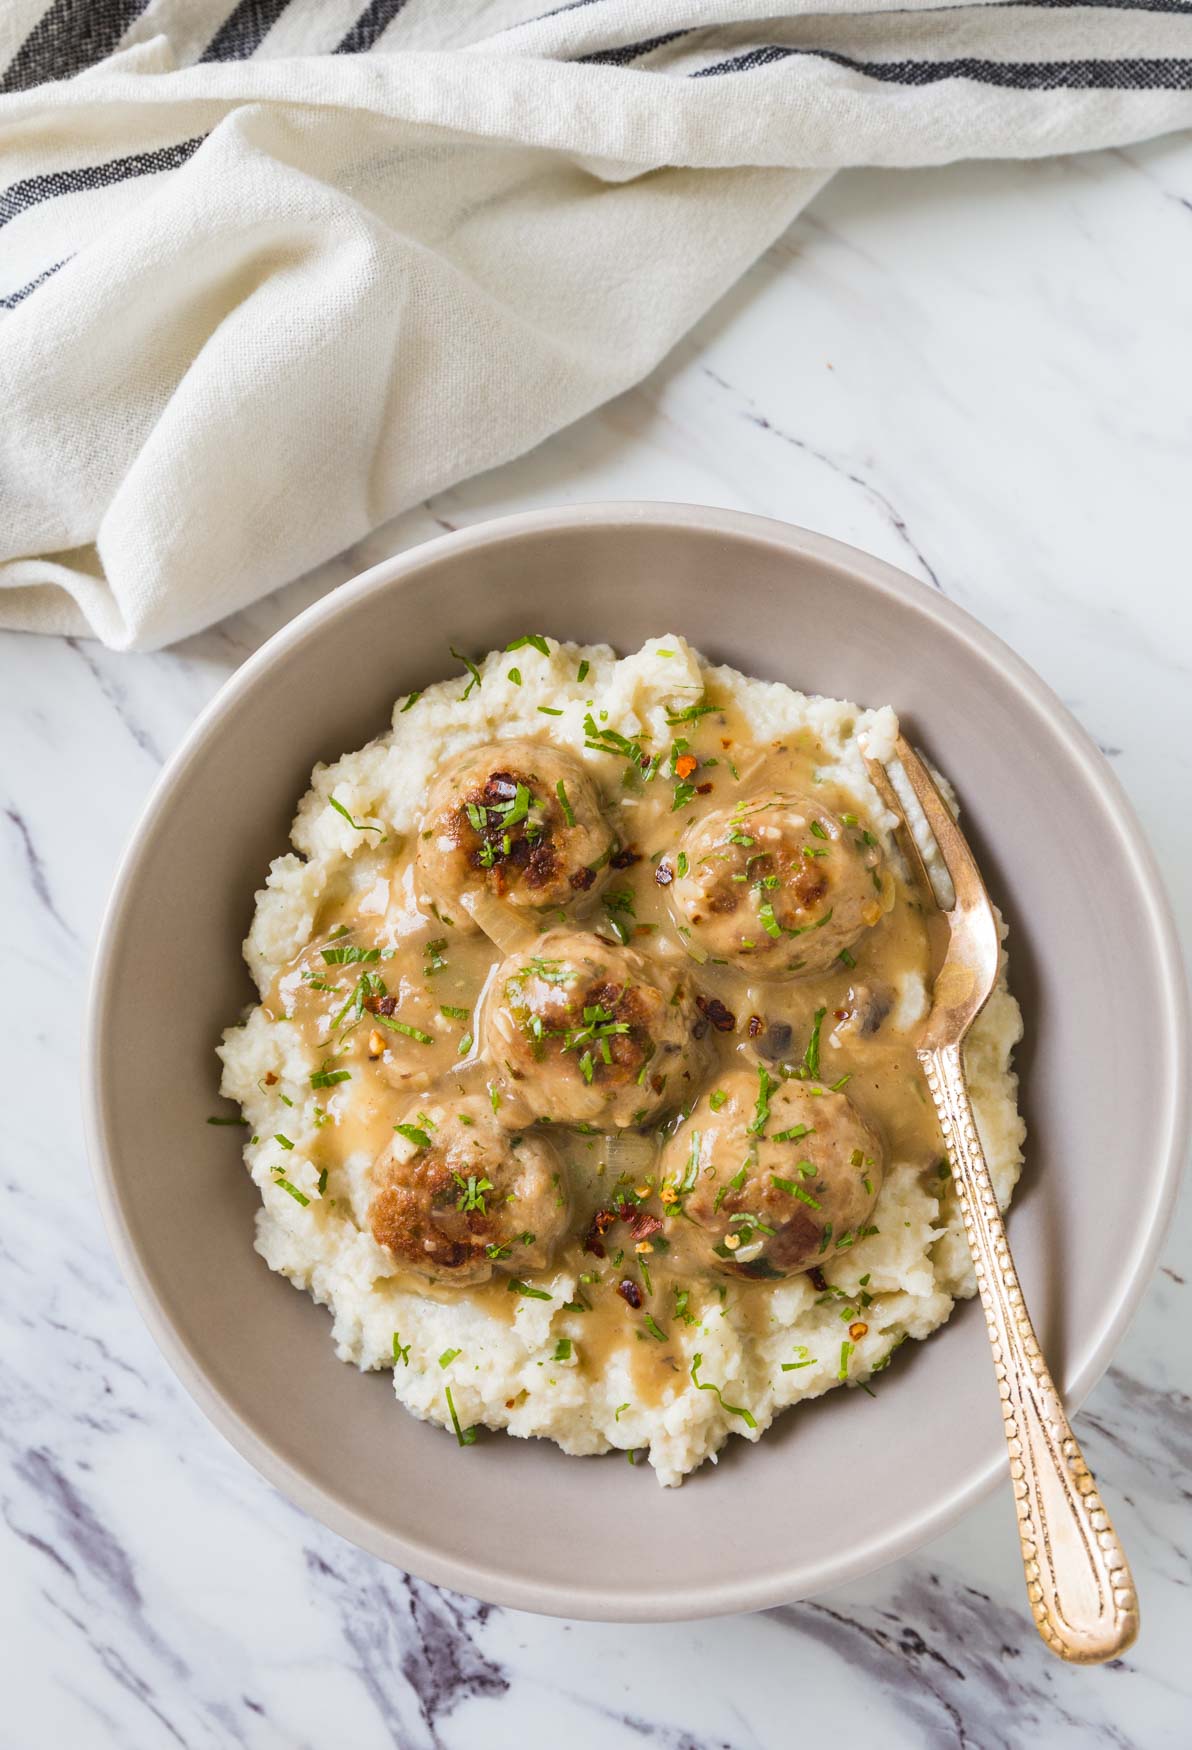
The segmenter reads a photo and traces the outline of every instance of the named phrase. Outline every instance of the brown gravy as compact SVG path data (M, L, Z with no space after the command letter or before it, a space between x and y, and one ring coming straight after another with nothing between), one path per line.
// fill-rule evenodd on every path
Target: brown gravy
M413 879L413 843L386 842L356 855L342 890L329 895L316 920L312 943L284 969L265 999L270 1013L296 1021L322 1071L333 1078L324 1089L314 1162L334 1170L352 1150L378 1155L392 1139L394 1125L433 1083L482 1093L490 1075L477 1053L479 1002L499 952L484 934L463 934L448 908L422 909ZM858 1112L885 1138L888 1162L910 1163L934 1174L945 1150L914 1056L914 1030L893 1025L901 993L929 988L930 954L925 915L916 894L893 872L886 876L885 913L856 946L854 967L836 961L826 974L783 982L755 982L729 965L689 962L695 990L720 1000L734 1018L733 1031L710 1030L709 1088L723 1070L764 1061L799 1064L818 1008L823 1008L822 1077L829 1084L844 1076ZM637 1403L652 1406L686 1384L685 1363L675 1357L673 1334L732 1305L735 1320L761 1333L767 1327L772 1286L704 1276L693 1269L674 1221L670 1244L637 1246L622 1222L609 1230L604 1258L582 1249L591 1212L609 1202L616 1174L605 1163L605 1139L553 1125L551 1133L574 1181L577 1228L542 1281L564 1268L578 1279L566 1319L581 1366L598 1377L616 1354L629 1372ZM812 794L837 813L858 810L857 798L819 777L824 751L809 730L769 745L752 742L740 714L726 706L675 728L699 762L694 793L677 811L665 764L650 783L627 765L623 784L602 792L623 852L603 897L619 896L612 912L602 901L576 923L649 952L660 941L682 946L654 871L687 826L708 811L767 788ZM521 1302L499 1273L484 1287L456 1288L405 1278L435 1300L464 1295L505 1323ZM657 1176L647 1162L636 1188L657 1191ZM616 1290L627 1280L642 1304L634 1306Z

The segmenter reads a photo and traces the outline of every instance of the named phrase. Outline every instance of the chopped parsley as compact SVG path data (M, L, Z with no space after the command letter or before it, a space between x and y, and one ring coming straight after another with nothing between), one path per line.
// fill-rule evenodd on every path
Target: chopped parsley
M841 949L837 957L844 966L849 969L854 969L857 963L855 958L851 953L847 947Z
M701 1382L698 1378L698 1371L702 1363L702 1354L698 1352L694 1355L690 1375L698 1390L714 1392L723 1410L727 1413L742 1418L750 1429L757 1429L756 1419L748 1409L732 1405L726 1402L723 1396L721 1387L711 1382Z
M294 1143L282 1133L275 1133L273 1139L280 1144L282 1148L288 1151L294 1149Z
M478 1178L473 1173L465 1177L454 1171L452 1176L456 1184L460 1189L460 1195L456 1202L456 1210L468 1213L475 1211L483 1214L487 1213L484 1194L494 1188L492 1182L486 1177Z
M399 1361L405 1365L409 1366L410 1343L402 1344L400 1340L400 1333L395 1331L393 1335L393 1359L395 1366Z
M460 1447L470 1446L475 1443L477 1436L477 1427L462 1428L453 1401L450 1387L445 1387L445 1396L457 1442Z
M431 1035L412 1025L378 1013L372 1018L377 1022L398 1033L411 1038L422 1044L429 1045L434 1043Z
M471 1014L467 1008L443 1004L440 1007L440 1014L446 1018L458 1020L467 1020Z
M210 1116L206 1120L207 1125L220 1126L247 1127L248 1121L242 1117L232 1117Z
M759 1088L754 1117L747 1128L749 1133L758 1136L763 1135L770 1116L770 1096L780 1085L768 1072L764 1066L758 1064Z
M339 947L321 949L321 956L327 964L370 964L379 961L381 957L381 950L375 947L366 949L356 945L348 945Z
M512 641L505 647L507 652L513 652L529 645L545 656L550 656L549 644L544 636L539 634L526 634Z
M285 1191L297 1202L304 1207L309 1205L310 1199L283 1175L283 1169L275 1166L272 1170L274 1177L274 1184Z
M471 678L461 698L465 701L474 689L479 688L482 684L482 676L476 664L453 646L450 646L450 654L463 663Z
M311 1075L310 1082L312 1089L330 1087L351 1079L350 1072L345 1070L330 1071L323 1068Z
M510 1277L507 1283L507 1291L528 1298L549 1301L553 1298L550 1293L534 1287L519 1279Z
M809 824L809 829L812 835L822 840L827 840L829 835L821 822L813 818Z
M726 1104L728 1097L727 1093L721 1089L716 1089L711 1093L709 1101L710 1106L713 1111L719 1111Z
M564 780L560 779L556 786L556 791L567 827L576 827L576 817L568 797Z
M523 684L521 673L519 667L513 666L508 670L508 679L519 687Z
M447 942L445 938L436 938L424 944L424 953L426 957L426 964L424 968L424 976L428 978L445 969L447 963L445 957Z
M422 697L422 690L417 690L408 695L403 705L399 714L403 714L411 709L414 704Z
M790 1363L781 1363L781 1372L793 1371L817 1364L815 1358L809 1357L807 1347L799 1344L794 1351L798 1359Z
M577 684L582 683L590 671L590 662L586 659L582 659L579 664L576 677Z
M807 1135L812 1133L814 1128L802 1123L775 1134L772 1140L780 1142L800 1140Z
M572 1353L572 1342L570 1338L563 1337L558 1339L551 1360L564 1361L571 1359Z
M799 1073L808 1079L818 1080L820 1071L820 1044L822 1024L827 1010L822 1007L816 1011L811 1032Z
M445 1369L455 1359L463 1352L458 1348L448 1348L440 1355L438 1363L441 1369Z
M383 833L383 828L366 822L362 823L355 820L349 811L332 795L328 799L331 807L346 820L353 829L359 832L373 831L379 833Z
M536 707L539 713L555 716L563 716L563 711L559 708L555 708L540 704Z
M837 1376L838 1382L844 1382L848 1379L849 1362L854 1346L852 1342L846 1339L842 1342Z
M686 852L680 851L677 856L676 863L677 873L679 877L684 877L688 874L689 866L689 862Z
M645 1327L654 1338L659 1341L664 1342L668 1340L666 1334L659 1326L651 1314L646 1314L644 1320Z

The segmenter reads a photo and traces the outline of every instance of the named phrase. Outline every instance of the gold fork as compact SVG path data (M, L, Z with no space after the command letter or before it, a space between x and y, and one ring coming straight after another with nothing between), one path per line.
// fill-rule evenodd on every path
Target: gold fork
M1066 1661L1090 1664L1115 1658L1133 1642L1138 1630L1138 1606L1131 1571L1045 1363L1023 1297L974 1119L962 1055L964 1039L996 985L1000 943L994 911L969 847L924 763L900 734L894 752L939 849L956 895L950 909L940 903L885 766L865 756L874 787L899 823L897 834L926 899L935 903L948 926L947 948L934 987L933 1003L917 1048L945 1140L987 1323L1006 1434L1028 1596L1038 1631L1049 1647Z

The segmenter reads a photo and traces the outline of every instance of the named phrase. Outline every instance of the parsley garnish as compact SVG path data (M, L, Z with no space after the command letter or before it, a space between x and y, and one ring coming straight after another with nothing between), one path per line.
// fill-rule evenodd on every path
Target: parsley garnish
M412 707L422 696L422 690L417 690L408 695L405 702L402 706L399 714L403 714L412 708Z
M395 1366L399 1361L405 1365L409 1366L410 1343L402 1344L400 1340L400 1335L396 1330L393 1334L393 1359Z
M477 1427L462 1428L452 1398L450 1387L445 1387L445 1396L458 1445L464 1447L474 1444L477 1437Z
M344 818L353 829L360 832L366 831L383 832L383 828L369 823L362 823L355 820L348 810L332 795L328 799L331 807Z
M351 1079L350 1072L345 1070L331 1071L321 1069L310 1076L310 1084L313 1089L333 1086L337 1084Z
M576 817L568 797L564 780L560 779L556 786L556 791L567 826L573 828L576 824Z
M701 1353L697 1352L694 1356L691 1369L691 1377L698 1390L714 1392L723 1410L727 1413L741 1417L752 1430L757 1428L756 1419L748 1409L731 1405L725 1401L720 1387L710 1382L701 1382L698 1378L698 1371L703 1359Z
M827 1010L822 1007L816 1011L811 1032L799 1073L807 1079L818 1080L820 1069L820 1040L822 1024Z
M510 1278L507 1282L507 1292L516 1293L526 1298L530 1298L549 1301L553 1298L550 1293L534 1287L516 1278Z
M394 1126L395 1131L420 1149L428 1149L431 1145L431 1139L426 1130L412 1124L402 1123Z
M247 1127L248 1121L242 1117L231 1117L209 1116L206 1120L207 1125L218 1126L224 1126Z
M770 1116L770 1095L778 1088L779 1083L769 1075L764 1066L758 1064L759 1090L753 1119L747 1128L750 1134L763 1135ZM820 1011L821 1016L825 1011Z
M644 1320L645 1327L655 1339L665 1343L668 1340L666 1334L658 1325L651 1314L646 1314Z
M378 948L362 948L356 945L350 945L342 947L321 949L321 956L327 964L357 964L374 963L380 960L382 951Z
M505 647L507 652L512 652L530 645L545 656L550 656L549 644L543 635L535 634L526 634L512 641Z
M441 1369L445 1369L455 1359L463 1352L458 1348L448 1348L440 1355L438 1363Z
M570 1360L572 1353L572 1344L571 1339L564 1337L558 1339L552 1358L556 1361Z
M466 1179L458 1173L453 1172L453 1178L462 1191L456 1203L456 1209L466 1213L476 1211L483 1214L487 1213L485 1204L484 1193L493 1190L493 1184L487 1177L478 1178L474 1175L468 1175Z
M453 646L449 646L451 655L463 663L471 678L462 696L463 701L467 699L472 691L482 685L482 677L476 664Z
M283 1170L279 1167L274 1167L272 1171L274 1175L274 1184L285 1191L297 1202L304 1207L309 1205L310 1199L283 1175Z
M394 1031L411 1038L420 1043L429 1045L434 1043L432 1036L418 1028L409 1024L378 1013L372 1018L377 1022Z

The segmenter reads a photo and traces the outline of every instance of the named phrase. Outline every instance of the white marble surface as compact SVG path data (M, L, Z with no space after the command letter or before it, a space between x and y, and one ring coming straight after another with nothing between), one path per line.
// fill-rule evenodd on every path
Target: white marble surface
M702 500L769 513L844 537L925 577L1008 639L1056 688L1113 759L1160 854L1187 942L1192 924L1192 725L1190 548L1192 143L1176 141L1064 161L841 176L648 382L530 456L400 519L347 556L231 622L158 657L116 657L75 641L0 640L0 911L5 929L3 1219L0 1229L0 1743L7 1747L380 1746L773 1750L797 1742L901 1746L1175 1746L1192 1742L1192 1403L1192 1215L1185 1203L1141 1313L1077 1424L1137 1568L1145 1627L1139 1644L1116 1667L1071 1672L1050 1659L1027 1625L1008 1490L912 1559L844 1590L761 1617L635 1629L540 1620L435 1592L345 1545L278 1497L206 1424L159 1359L117 1275L92 1198L77 1112L78 1030L90 948L115 860L159 765L224 678L261 640L328 585L435 532L521 507L612 495Z

